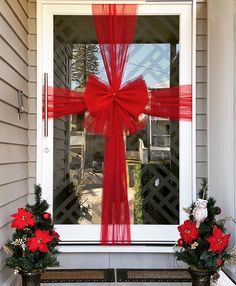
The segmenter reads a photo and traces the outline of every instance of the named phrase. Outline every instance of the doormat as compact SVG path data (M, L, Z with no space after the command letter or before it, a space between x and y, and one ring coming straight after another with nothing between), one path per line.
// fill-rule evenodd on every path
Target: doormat
M117 281L120 282L191 282L191 278L189 274L187 269L150 269L146 270L142 269L117 269Z
M57 270L48 270L44 273L43 274L41 279L41 283L74 283L82 282L113 282L115 281L114 270L112 269L94 269L88 270L78 269L59 269Z

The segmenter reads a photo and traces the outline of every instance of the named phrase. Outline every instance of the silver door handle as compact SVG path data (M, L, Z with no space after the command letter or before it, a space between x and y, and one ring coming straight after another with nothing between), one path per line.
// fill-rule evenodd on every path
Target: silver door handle
M44 73L44 136L47 137L48 137L48 73Z

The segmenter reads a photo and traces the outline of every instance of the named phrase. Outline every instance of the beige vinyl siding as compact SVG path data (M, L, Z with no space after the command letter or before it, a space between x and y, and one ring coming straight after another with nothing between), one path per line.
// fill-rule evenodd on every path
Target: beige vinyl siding
M0 249L5 242L9 239L12 232L10 226L11 214L15 213L18 207L24 206L27 202L28 186L28 159L29 161L28 150L29 107L28 68L28 21L27 0L1 0L0 3L0 95L0 106L1 110L0 115L0 214ZM10 285L10 275L11 271L2 266L4 260L4 256L2 250L0 250L0 285ZM24 95L23 99L25 112L21 116L21 120L19 120L18 113L18 105L17 90L23 91Z
M199 190L201 182L201 177L208 177L207 170L207 0L197 0L197 23L196 32L196 98L197 96L196 103L196 169L197 187L197 191Z
M29 128L28 132L29 142L28 152L29 156L29 191L31 194L33 190L33 186L36 182L36 108L37 104L36 95L36 79L37 75L36 71L37 67L36 48L36 1L28 0L28 4L29 18L28 17L29 33L28 37L29 47L28 55L29 61Z
M235 157L236 151L235 147L236 137L236 102L235 98L236 92L236 80L235 76L236 66L236 51L235 47L236 41L236 0L209 0L208 22L209 38L208 42L209 48L209 53L208 57L209 67L209 134L209 189L210 193L217 201L222 209L222 217L229 217L236 218L236 185L235 174L236 170ZM236 241L236 224L229 220L227 227L228 232L231 233L231 246L234 246ZM235 274L236 270L235 265L232 269Z

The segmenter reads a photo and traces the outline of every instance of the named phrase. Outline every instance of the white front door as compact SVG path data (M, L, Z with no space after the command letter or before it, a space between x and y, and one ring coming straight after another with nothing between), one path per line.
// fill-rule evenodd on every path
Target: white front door
M44 123L42 119L42 98L43 74L48 73L48 85L83 90L88 71L94 72L104 79L105 74L97 44L93 24L91 4L81 4L81 1L54 1L41 0L38 5L38 97L37 182L41 184L44 198L48 200L56 226L63 242L86 243L99 243L100 234L103 150L103 138L86 133L81 124L84 115L75 115L48 121L48 137L44 133ZM177 225L186 218L182 209L191 203L195 187L193 141L194 136L193 123L184 121L174 122L165 119L149 117L146 129L137 134L126 138L126 158L130 199L132 243L172 243L178 238ZM188 84L192 83L192 3L181 4L149 3L139 4L137 28L126 67L125 79L128 80L142 74L149 89Z

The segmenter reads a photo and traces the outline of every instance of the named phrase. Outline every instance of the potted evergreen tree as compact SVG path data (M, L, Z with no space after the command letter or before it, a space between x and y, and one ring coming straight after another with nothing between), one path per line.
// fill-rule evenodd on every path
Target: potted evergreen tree
M216 220L216 216L221 213L221 209L216 204L216 200L213 198L207 198L207 193L208 189L206 180L204 180L197 201L184 211L188 212L189 217L183 224L178 227L179 232L181 236L175 247L175 253L178 260L181 260L189 265L189 272L192 278L192 286L209 286L210 284L211 276L218 277L218 272L226 262L233 259L233 249L229 249L228 246L230 238L230 234L225 234L225 223L227 219Z
M18 208L18 212L12 215L13 219L10 227L15 228L15 232L13 233L12 238L3 248L8 257L6 260L6 265L11 268L15 269L15 273L21 274L22 278L22 286L40 286L41 273L48 267L59 266L56 256L58 253L57 245L60 240L58 233L54 229L51 214L47 212L49 206L47 202L41 198L41 186L35 186L35 204L32 205L28 204L23 208Z

